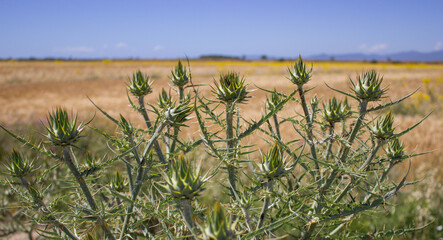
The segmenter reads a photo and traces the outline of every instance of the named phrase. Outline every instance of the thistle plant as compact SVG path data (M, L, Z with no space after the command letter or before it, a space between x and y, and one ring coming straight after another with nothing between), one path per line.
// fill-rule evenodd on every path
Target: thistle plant
M300 55L297 61L294 65L292 70L288 68L289 76L290 74L289 80L293 83L298 86L301 86L305 84L311 79L312 73L312 66L310 70L304 63Z
M11 155L8 160L9 160L9 164L6 169L12 177L20 178L25 177L32 173L33 169L33 162L29 161L27 158L23 158L19 152L17 152L14 148Z
M395 127L393 127L393 118L391 112L389 111L386 115L378 119L376 123L371 127L371 131L373 135L377 138L381 140L386 140L393 136L393 133L395 129Z
M216 96L216 98L222 102L227 106L233 103L243 103L247 100L249 91L247 89L247 84L245 84L245 78L241 77L238 73L230 72L225 74L221 74L218 82L214 82L213 92Z
M189 121L189 116L193 111L194 106L191 104L179 104L178 106L174 106L174 105L165 110L165 118L168 125L173 126L185 126L184 122L185 123L188 119Z
M259 170L259 174L261 175L266 179L270 180L275 179L281 177L285 174L291 169L285 162L283 152L278 142L275 142L271 149L270 149L268 154L264 154L262 157L262 161L259 165L258 163Z
M74 143L80 138L80 134L83 130L86 124L82 123L77 125L77 115L69 117L67 111L62 108L57 108L56 110L49 114L47 118L48 126L46 126L47 134L47 138L49 142L56 146L68 146Z
M129 103L144 123L140 126L128 120L134 116L119 115L113 116L94 103L97 108L115 127L116 131L106 131L90 126L103 140L101 150L90 149L88 142L95 141L85 129L86 123L80 122L75 114L69 114L61 107L48 114L43 142L23 138L0 124L0 127L20 143L20 149L13 151L4 167L7 178L3 183L14 196L4 209L20 209L21 222L45 225L44 231L38 231L44 238L63 239L260 239L276 238L307 239L349 239L370 236L393 237L421 229L411 228L368 232L352 228L362 214L387 208L391 201L404 186L412 184L406 182L407 172L398 183L389 176L396 165L419 154L408 154L399 138L411 131L425 119L403 131L396 132L391 111L373 120L365 116L373 116L406 99L406 97L386 103L382 102L388 92L382 85L384 77L372 70L358 75L350 80L351 90L347 92L329 87L334 91L346 96L346 100L316 98L306 86L313 76L313 70L299 57L289 71L289 80L295 87L288 93L263 89L269 96L262 104L262 114L257 120L245 115L239 104L258 104L247 101L251 96L246 79L239 74L231 72L220 75L212 86L211 96L205 96L198 88L207 86L193 84L190 63L187 68L179 61L172 71L170 88L156 91L149 75L136 71L127 85ZM182 127L197 124L200 132L189 139L182 136ZM297 109L298 105L303 110L288 116L278 113L282 109ZM256 145L262 140L267 144L260 159ZM159 95L155 103L145 102L145 97L151 93ZM39 156L26 159L27 154L22 154L27 147ZM194 159L202 157L202 166L196 166ZM208 175L203 175L201 169L208 169ZM187 88L192 90L185 94Z
M213 209L207 219L206 224L203 230L203 239L210 240L224 240L235 239L235 223L232 222L231 217L226 216L224 209L218 201L213 207Z
M186 69L183 65L180 60L179 60L176 66L173 71L171 71L172 76L171 79L172 83L176 86L178 87L179 93L179 98L181 101L184 97L184 88L187 83L188 85L189 79L189 74Z
M183 156L179 156L177 160L172 161L170 167L170 171L167 173L162 173L162 175L167 184L166 187L168 190L168 194L175 198L180 199L192 199L197 196L198 196L200 192L204 190L204 186L206 181L205 177L201 175L200 167L194 168L189 160L185 160Z
M171 94L165 91L165 89L162 89L161 93L158 96L158 100L157 104L159 108L163 110L168 108L173 105L173 100Z
M405 154L404 150L405 148L398 138L394 138L393 137L387 146L385 150L386 155L391 159L399 159Z
M323 105L323 117L324 121L328 123L331 127L332 126L336 123L340 122L346 118L350 115L351 108L348 104L347 100L346 98L343 102L339 102L335 97L333 97L328 101L328 105Z
M377 101L381 99L388 89L382 88L381 85L383 81L383 77L381 77L378 73L372 70L357 76L355 82L351 78L351 89L357 98L363 101Z
M142 97L147 95L152 92L152 87L151 87L153 83L154 82L150 81L150 76L144 74L139 70L134 74L132 75L132 79L130 79L127 86L129 91L131 92L131 94L137 97Z
M167 193L177 200L179 200L183 209L183 216L185 221L190 228L191 232L194 226L194 222L192 218L192 212L191 205L190 201L194 198L199 195L200 192L204 190L204 186L207 180L205 176L201 176L201 171L199 165L196 169L191 165L190 161L185 160L183 156L180 156L176 161L172 161L170 167L170 173L162 173L163 178L166 182Z

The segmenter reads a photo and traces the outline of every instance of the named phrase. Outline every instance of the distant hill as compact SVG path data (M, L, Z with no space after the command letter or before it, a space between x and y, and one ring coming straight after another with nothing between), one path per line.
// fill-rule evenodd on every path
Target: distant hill
M411 51L403 52L388 54L365 54L361 53L341 54L323 54L311 56L306 57L306 59L311 60L326 60L349 61L388 61L386 60L395 61L407 61L430 62L443 62L443 50L439 51L427 52L426 53L415 51Z

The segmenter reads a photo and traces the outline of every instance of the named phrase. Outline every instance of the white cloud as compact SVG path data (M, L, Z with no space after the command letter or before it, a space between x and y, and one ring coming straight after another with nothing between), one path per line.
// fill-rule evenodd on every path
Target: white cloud
M157 45L152 49L155 51L160 51L165 49L165 47L161 45Z
M443 42L437 42L434 48L434 50L439 51L437 50L442 50L443 48Z
M381 44L376 44L371 46L365 45L367 44L362 44L360 47L361 50L365 50L363 51L374 53L372 52L377 52L387 49L388 45L385 43L379 43Z
M68 47L55 48L52 50L56 52L73 53L90 53L95 51L95 49L91 47L81 46L66 46Z
M121 49L122 48L126 48L129 46L127 44L123 42L120 42L116 44L115 47L116 48Z

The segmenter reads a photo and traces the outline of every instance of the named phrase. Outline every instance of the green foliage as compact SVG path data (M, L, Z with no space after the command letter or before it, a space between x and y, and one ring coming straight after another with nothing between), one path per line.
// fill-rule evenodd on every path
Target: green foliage
M92 133L84 133L85 123L77 123L77 115L69 115L62 107L49 114L44 141L27 139L0 125L5 132L21 144L20 153L29 148L33 157L25 158L14 149L5 166L7 177L3 180L5 209L19 209L16 220L25 223L38 223L46 226L38 233L47 238L80 239L258 239L278 238L299 239L343 239L397 236L416 232L422 227L398 226L388 225L392 229L371 228L378 225L370 222L379 210L387 209L403 187L412 184L405 181L408 174L390 177L398 164L420 154L408 154L398 138L416 127L421 121L401 133L394 134L394 121L390 112L374 121L366 119L367 113L381 111L402 101L407 97L374 107L368 103L382 99L388 90L382 87L382 77L374 71L367 72L350 81L351 93L337 91L355 100L358 106L354 110L346 100L340 101L334 98L322 102L302 87L312 78L312 68L308 69L300 56L289 73L289 80L298 87L288 95L276 91L263 90L271 94L266 100L262 116L254 121L243 115L239 103L245 104L250 96L246 79L237 73L222 74L211 90L212 96L202 96L192 81L190 69L184 67L180 61L172 72L173 91L162 89L156 104L148 103L149 109L145 107L144 96L152 92L152 81L139 71L133 75L128 87L130 103L145 125L141 128L127 120L127 116L114 117L96 105L113 126L103 130L94 126ZM268 145L259 161L257 146L244 144L247 136L264 140ZM180 130L184 125L197 124L201 134L191 139L183 138ZM303 112L283 118L279 112L283 107L294 107L301 104ZM200 166L196 167L195 161L200 161L207 174L203 176ZM192 89L190 93L184 94L185 87ZM439 212L435 211L430 214L437 216ZM187 121L194 116L196 121ZM14 226L11 231L20 231Z

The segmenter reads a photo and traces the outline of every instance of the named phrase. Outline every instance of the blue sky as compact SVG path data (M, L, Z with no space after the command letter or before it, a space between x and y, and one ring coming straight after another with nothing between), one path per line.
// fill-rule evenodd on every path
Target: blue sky
M330 54L363 52L379 54L413 50L427 52L443 49L443 1L435 0L411 1L407 0L399 1L345 1L341 0L307 1L262 1L258 0L214 1L205 0L184 1L174 0L152 1L122 0L92 1L80 0L76 1L58 0L0 0L0 58L15 57L32 57L115 58L130 57L153 58L195 57L206 54L245 55L263 55L285 57L293 57L301 54L305 56L326 53Z

